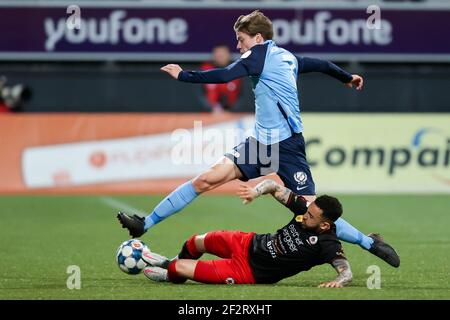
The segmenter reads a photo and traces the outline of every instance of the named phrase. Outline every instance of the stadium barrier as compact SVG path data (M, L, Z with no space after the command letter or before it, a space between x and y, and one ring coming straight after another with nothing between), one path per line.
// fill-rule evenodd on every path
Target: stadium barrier
M0 169L0 193L166 193L209 167L225 152L241 141L250 133L254 123L254 116L250 114L126 114L69 114L3 115L0 119L1 164ZM450 114L307 114L303 115L308 160L311 166L318 193L450 193ZM223 193L235 192L238 182L233 182L213 191ZM261 179L250 182L256 184Z

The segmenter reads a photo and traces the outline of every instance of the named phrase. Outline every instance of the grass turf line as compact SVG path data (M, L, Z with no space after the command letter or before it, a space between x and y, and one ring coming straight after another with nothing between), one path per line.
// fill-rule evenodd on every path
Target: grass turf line
M190 281L183 285L152 283L142 275L130 276L120 271L115 262L115 253L120 243L129 238L127 232L120 227L116 219L117 211L107 206L97 196L0 196L0 253L0 299L167 299L229 299L233 300L272 299L450 299L450 235L448 231L450 224L450 197L443 195L414 196L410 195L380 196L339 196L344 206L344 218L364 232L380 232L397 250L401 257L400 269L395 269L357 246L344 243L344 249L352 267L354 278L350 286L342 289L315 288L320 282L334 279L336 274L330 265L319 266L273 285L259 285L225 286L200 284ZM268 196L244 207L237 197L209 195L199 198L181 212L157 225L141 238L153 251L172 257L178 252L182 243L191 235L219 229L224 229L263 232L273 232L287 223L291 217L290 212ZM114 198L140 210L151 210L164 196L121 196ZM81 290L69 290L65 284L70 275L65 272L70 264L81 267ZM365 284L369 276L366 268L371 265L378 265L381 270L381 290L369 290Z

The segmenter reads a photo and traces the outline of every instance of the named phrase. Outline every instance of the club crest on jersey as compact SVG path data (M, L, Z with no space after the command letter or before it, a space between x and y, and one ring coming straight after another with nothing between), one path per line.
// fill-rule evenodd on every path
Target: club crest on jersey
M318 237L316 236L310 236L308 240L309 244L312 245L316 244L318 240Z
M305 184L307 180L307 176L306 173L299 171L301 172L296 172L294 175L294 177L295 181L301 185L303 185Z
M233 150L229 153L232 154L235 158L239 158L240 157L240 153L235 150Z

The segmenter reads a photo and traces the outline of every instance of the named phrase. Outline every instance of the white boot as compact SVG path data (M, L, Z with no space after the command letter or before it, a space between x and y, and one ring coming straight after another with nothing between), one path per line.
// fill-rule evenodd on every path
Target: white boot
M168 282L168 271L165 269L159 267L155 267L147 266L143 271L145 276L149 279L158 282Z
M171 261L166 257L158 254L147 249L144 249L142 253L142 260L144 260L149 266L160 267L167 269L169 264Z

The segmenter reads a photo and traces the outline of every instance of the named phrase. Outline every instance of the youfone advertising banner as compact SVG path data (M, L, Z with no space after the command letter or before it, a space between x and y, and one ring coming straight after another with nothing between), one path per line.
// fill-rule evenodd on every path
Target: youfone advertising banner
M167 192L204 171L252 133L254 115L238 114L221 117L195 114L187 115L160 114L154 115L112 114L96 115L43 115L35 116L13 115L0 117L0 137L3 153L0 169L0 192L111 192L147 192L162 193ZM317 114L305 113L303 117L305 129L306 152L318 193L425 193L450 194L450 114L335 114L331 113ZM302 176L302 172L291 172L295 176ZM231 187L226 192L236 192ZM271 175L265 178L278 178Z
M237 2L209 4L187 4L169 5L165 3L140 3L124 2L116 5L94 1L72 6L55 2L16 2L0 5L0 59L38 59L51 60L55 59L98 60L112 59L121 60L166 60L199 61L209 58L213 45L226 44L233 50L236 45L236 37L232 26L240 15L259 9L273 21L274 40L278 45L298 54L327 58L335 60L400 61L450 61L450 43L445 36L450 27L450 5L443 3L436 5L399 5L381 4L377 7L353 3L344 6L303 3L272 4L262 3L244 5Z

